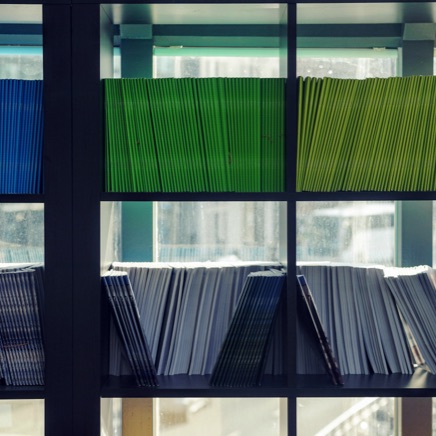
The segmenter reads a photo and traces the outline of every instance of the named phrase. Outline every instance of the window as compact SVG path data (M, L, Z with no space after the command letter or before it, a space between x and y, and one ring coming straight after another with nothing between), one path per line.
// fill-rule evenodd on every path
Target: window
M130 430L135 429L137 433L146 436L152 435L159 436L203 436L207 427L207 433L211 436L233 435L246 436L283 436L287 434L286 425L286 400L279 398L160 398L155 400L134 398L122 399L102 400L102 436L113 436L122 434L123 416L129 416L129 420L124 422ZM153 418L154 428L150 427Z
M35 203L24 204L18 203L5 203L0 205L0 263L31 262L43 262L44 258L44 209L43 204Z
M393 266L395 261L395 233L394 228L395 202L355 202L299 202L297 206L297 261L320 261L343 262L358 264L381 264L387 266Z
M394 77L398 75L398 54L397 50L389 49L306 49L301 48L297 50L297 76L348 78L360 79L374 77Z
M0 46L0 79L7 79L36 80L41 80L43 77L43 70L42 47L9 46Z
M395 398L297 398L297 416L298 428L297 432L298 436L340 436L344 435L351 436L377 435L382 436L392 436L399 433L396 432L395 409ZM316 415L316 419L312 418Z
M154 53L154 77L160 78L169 77L261 77L266 77L270 78L279 77L279 54L278 49L252 48L181 48L155 48Z

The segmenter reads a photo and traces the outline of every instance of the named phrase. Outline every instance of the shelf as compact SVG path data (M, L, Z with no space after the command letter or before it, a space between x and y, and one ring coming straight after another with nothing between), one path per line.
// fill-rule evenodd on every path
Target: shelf
M231 193L184 193L101 193L101 201L285 201L289 199L289 195L285 193Z
M27 399L45 399L44 391L44 387L32 387L0 386L0 400L4 400Z
M43 194L0 194L0 203L43 203L45 198Z
M436 192L297 192L295 196L296 201L385 201L389 200L394 201L435 200L436 200Z
M135 386L135 382L132 376L122 376L118 377L110 376L104 384L102 390L102 397L106 398L123 397L121 398L138 397L242 397L284 397L288 395L288 391L286 387L286 378L281 376L265 376L261 387L251 388L211 388L208 383L210 376L198 376L177 375L173 376L158 376L159 387L155 388L143 388Z
M100 200L105 202L116 201L390 201L403 201L436 200L436 192L313 192L281 193L229 193L225 192L219 193L184 193L101 193Z
M344 386L334 386L326 375L306 375L297 377L297 396L306 397L325 397L356 396L358 397L371 396L434 396L436 387L436 375L433 375L422 369L417 369L413 375L394 374L386 375L372 374L374 375L344 375Z

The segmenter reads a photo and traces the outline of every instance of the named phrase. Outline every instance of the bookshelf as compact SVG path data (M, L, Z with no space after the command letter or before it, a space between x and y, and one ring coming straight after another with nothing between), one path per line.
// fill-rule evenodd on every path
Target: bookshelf
M280 3L241 2L238 12L229 15L232 4L208 2L153 2L153 7L138 1L101 3L96 1L63 0L38 4L30 0L21 4L1 4L3 35L25 35L33 41L42 35L44 75L44 191L39 194L0 194L1 203L43 203L45 218L45 313L46 384L44 388L1 387L0 399L43 399L45 404L45 434L100 435L101 398L170 398L198 397L221 398L285 398L286 434L296 435L297 399L301 397L339 398L346 397L386 396L430 399L436 393L436 377L418 370L413 376L397 375L347 376L345 387L334 387L325 375L297 376L295 360L296 327L293 321L296 310L294 281L288 281L285 334L287 346L284 350L287 375L266 378L260 388L211 389L204 377L184 376L163 378L159 389L137 388L130 377L107 377L107 330L109 311L100 291L100 275L111 259L101 259L108 236L107 218L110 202L181 201L278 201L282 203L281 260L287 263L289 278L295 274L297 235L297 202L389 200L405 202L420 200L423 219L422 231L412 235L406 222L412 219L418 205L402 211L403 245L400 250L403 265L409 263L410 240L419 241L412 249L418 256L428 252L431 217L428 206L436 197L434 192L297 192L295 179L297 148L297 91L295 81L297 47L387 47L403 47L404 75L432 74L432 67L416 60L433 58L433 20L436 4L432 2L379 1L367 2L350 1L320 2L303 0ZM185 44L204 35L205 27L217 25L207 43L231 45L236 38L245 45L254 37L266 44L276 44L281 54L281 77L287 77L286 99L285 188L283 192L220 192L212 193L124 192L104 192L104 162L103 89L101 79L113 77L113 40L118 40L123 32L135 32L155 16L163 22L156 24L160 43L173 45L175 35ZM150 74L150 64L124 66L127 75ZM127 39L125 49L134 55L139 45ZM151 45L145 40L138 49L151 52ZM244 35L236 33L240 24L246 24ZM418 262L431 263L427 253ZM10 23L22 26L11 30Z

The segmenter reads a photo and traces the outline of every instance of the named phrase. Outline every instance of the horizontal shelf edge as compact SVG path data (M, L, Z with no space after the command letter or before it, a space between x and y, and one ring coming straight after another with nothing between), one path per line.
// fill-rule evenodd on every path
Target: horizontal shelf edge
M209 376L202 376L176 375L174 376L158 376L159 387L154 388L140 387L136 386L133 377L127 376L122 376L118 377L112 376L108 377L101 391L101 397L108 398L123 397L121 398L150 397L215 397L286 397L290 395L286 385L286 378L283 376L265 376L261 387L234 388L218 388L210 387L208 383Z
M297 378L297 396L306 397L323 397L380 396L404 396L427 397L436 395L436 376L422 369L418 368L413 375L396 374L384 375L379 374L365 375L344 375L344 386L336 386L331 383L326 375L299 375Z
M436 200L436 192L371 192L363 191L361 192L298 192L294 195L297 201L367 201L371 200L375 201L392 200L404 201L419 200Z
M0 194L0 203L43 203L46 197L42 194Z
M206 192L198 193L192 193L182 192L170 193L166 192L162 193L108 193L110 192L101 193L100 198L101 201L385 201L389 200L394 201L436 200L436 192L365 192L299 192L293 193L289 192L277 193L260 192L258 193L227 192L211 193Z
M0 400L8 400L31 399L45 399L45 394L44 387L40 386L0 386Z
M264 192L260 193L236 193L232 192L212 193L183 193L178 193L101 193L101 201L289 201L291 198L289 194L285 193L268 193Z

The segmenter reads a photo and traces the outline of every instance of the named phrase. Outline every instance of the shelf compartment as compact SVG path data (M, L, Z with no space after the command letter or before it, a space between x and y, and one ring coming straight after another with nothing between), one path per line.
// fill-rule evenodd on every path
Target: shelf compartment
M104 265L129 272L142 320L146 320L153 316L146 307L160 308L161 318L144 329L158 369L157 374L210 374L222 340L235 309L245 275L253 271L282 268L281 257L285 241L279 238L280 222L285 203L266 202L159 202L154 204L138 202L102 203L103 226L107 231ZM121 344L117 345L115 325L108 323L103 327L105 336L111 342L109 374L116 375L126 374L126 361L119 355ZM266 373L282 373L283 347L276 341L274 349L276 354L270 354ZM182 369L186 363L186 356L176 358L184 363L178 363L172 354L183 349L193 354L188 368ZM284 333L277 326L274 336L280 337ZM194 332L197 338L198 347L191 345ZM152 284L167 283L166 287L157 287ZM190 277L194 280L190 286L185 285ZM188 338L187 342L180 348L183 338ZM206 342L202 334L207 331ZM125 259L119 263L113 259ZM103 314L109 310L105 306ZM172 336L177 340L169 341ZM223 281L229 285L223 286Z
M1 16L0 33L0 61L2 65L2 71L0 75L0 117L2 125L2 134L0 138L0 194L40 194L43 190L42 158L43 146L44 117L43 104L42 39L42 7L37 5L0 5Z
M252 79L213 78L209 79L123 79L105 80L106 99L106 192L280 192L284 190L284 117L285 83L283 79Z
M115 141L108 133L112 130L111 118L106 117L105 192L188 192L285 192L285 74L287 54L284 33L286 18L286 4L200 4L171 5L159 4L102 4L102 13L111 20L112 34L108 33L113 45L120 51L120 79L106 79L106 104L110 96L127 98L115 108L115 117L127 118L127 128L117 129ZM169 69L169 65L182 63L181 59L192 58L192 50L197 50L199 64ZM268 56L263 62L258 60L255 68L239 59L248 57ZM103 77L112 77L107 64L102 64ZM114 155L115 148L125 150L120 154ZM139 49L144 60L138 62ZM134 102L128 102L128 94L134 98ZM159 62L162 53L166 60ZM106 105L107 113L112 110Z
M299 78L299 116L298 173L297 191L434 191L436 186L432 172L435 160L431 145L433 119L434 115L430 104L436 83L432 76L398 78L350 79L324 79Z

